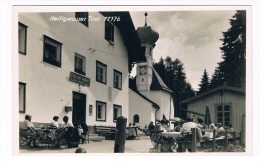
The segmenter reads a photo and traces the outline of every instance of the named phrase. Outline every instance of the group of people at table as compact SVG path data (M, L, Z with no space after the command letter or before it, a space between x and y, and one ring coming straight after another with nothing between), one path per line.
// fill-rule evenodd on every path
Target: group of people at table
M196 145L200 146L203 141L212 139L213 137L213 132L202 132L201 129L217 129L218 131L222 130L224 131L225 130L222 124L220 123L219 122L216 126L213 122L209 126L205 126L204 123L203 119L200 117L196 118L198 123L193 122L193 118L186 117L186 121L182 122L178 122L174 129L175 130L170 130L169 125L169 121L165 119L161 120L160 122L155 125L151 121L148 127L148 133L150 133L150 137L152 140L152 136L157 133L154 131L158 131L162 132L160 134L163 138L167 139L168 138L172 139L174 138L178 138L178 142L183 142L178 144L181 145L182 151L191 150L190 143L192 139L192 128L196 129L197 138ZM215 134L217 138L223 137L224 139L225 135L225 132L217 132L217 130ZM228 129L233 130L233 129L230 123L227 127ZM228 133L228 137L231 137L230 133L229 135ZM188 143L183 143L186 142Z
M73 142L74 143L74 147L78 147L78 143L79 144L81 140L82 145L86 140L83 136L87 134L88 128L87 124L83 121L75 125L70 121L69 120L68 116L64 116L63 119L64 124L60 125L58 123L59 116L54 116L53 119L50 124L47 128L48 129L54 130L54 131L56 142L55 148L60 148L60 141L64 138L67 142L68 147L73 147L71 143ZM39 139L41 135L39 131L43 130L41 129L43 128L36 129L33 124L31 120L32 120L32 116L30 115L25 115L24 126L23 124L20 128L19 134L21 137L25 137L30 138L30 140L27 144L33 147L38 147L37 142L36 144L37 139Z

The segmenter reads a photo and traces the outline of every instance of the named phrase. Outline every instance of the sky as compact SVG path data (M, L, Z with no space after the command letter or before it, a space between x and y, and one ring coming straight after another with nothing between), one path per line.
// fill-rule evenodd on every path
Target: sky
M222 61L221 55L222 55L220 48L222 44L221 38L223 38L222 32L226 32L230 27L229 21L236 12L233 10L221 10L211 11L205 10L207 11L148 11L147 21L147 25L150 26L159 33L159 38L154 49L153 55L155 62L158 62L161 57L164 59L169 55L174 61L177 57L183 64L187 79L187 81L191 83L193 89L198 90L199 86L204 70L206 69L210 78L218 64L218 62ZM135 28L144 26L145 22L145 17L144 15L145 11L134 11L130 12ZM135 76L135 67L130 75Z

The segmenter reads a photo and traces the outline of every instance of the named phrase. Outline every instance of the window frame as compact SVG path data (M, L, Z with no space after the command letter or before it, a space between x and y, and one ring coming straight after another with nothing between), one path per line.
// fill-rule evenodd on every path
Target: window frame
M96 61L96 81L101 83L106 84L107 82L107 65L99 61ZM103 71L103 74L100 74L102 75L102 79L100 81L99 76L100 76L99 72L98 71L100 67Z
M89 23L88 19L89 15L89 12L75 12L75 18L78 19L82 19L82 18L86 20L80 20L79 22L84 25L84 26L89 27ZM83 15L84 14L86 15Z
M114 42L114 25L110 22L106 20L105 23L105 40L106 40L111 44L115 43Z
M215 115L216 120L216 124L218 123L222 123L223 127L227 125L226 124L230 123L231 125L232 123L232 104L230 103L224 103L222 104L217 104L215 105L216 109L215 107L216 115L215 113L216 117ZM225 118L225 113L228 111L225 111L225 106L229 106L229 121L226 121ZM218 111L218 107L220 107L221 106L221 111L222 112ZM218 113L221 113L221 117L218 116ZM222 118L222 122L219 121L219 118ZM223 104L224 107L222 107Z
M136 113L133 117L133 123L139 123L140 121L140 116L137 114Z
M99 121L106 122L106 116L107 108L107 104L104 102L100 101L96 101L96 121ZM104 117L102 118L98 118L99 111L97 110L99 109L98 106L100 104L103 106L101 107L105 107L101 109L104 110Z
M114 69L113 82L114 89L115 88L121 90L122 90L122 73L121 72ZM117 87L116 84L116 78L115 80L116 74L119 78L118 84L119 83Z
M25 113L26 111L26 83L20 82L19 83L19 113ZM20 97L21 99L20 94L20 86L23 86L24 90L23 88L23 100L22 98L23 105L23 109L20 108L20 104L21 106L20 101L21 100Z
M18 52L21 54L26 55L27 51L27 29L29 27L24 24L20 22L18 22ZM20 35L20 27L24 28L24 41L23 39L24 43L24 47L22 48L24 48L24 52L23 53L20 49L20 41L21 43L20 38L21 40Z
M53 39L45 35L44 34L43 47L43 62L49 63L50 64L61 68L62 54L62 43L60 43L60 42ZM57 49L56 52L56 59L54 60L50 59L45 56L46 48L46 44L48 44L48 46L51 46L55 48L59 48L59 53ZM52 44L48 43L49 42L53 43ZM46 42L47 40L48 42Z
M83 56L77 53L75 53L74 58L74 72L78 73L82 75L86 75L86 57ZM80 69L76 67L76 58L78 58L82 60L82 64L81 67L83 68Z
M113 104L113 122L116 122L118 117L122 116L122 106L121 105ZM117 115L115 118L115 110L118 110L116 111L120 110L120 114L119 116L117 111Z

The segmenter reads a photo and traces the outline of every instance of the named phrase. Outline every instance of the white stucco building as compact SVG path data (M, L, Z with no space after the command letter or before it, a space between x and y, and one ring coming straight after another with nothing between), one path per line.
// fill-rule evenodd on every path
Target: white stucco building
M62 117L66 115L75 123L82 119L90 126L100 125L115 126L116 122L115 119L119 116L129 117L129 86L128 78L133 64L146 61L140 42L129 13L127 12L83 12L45 13L19 13L19 19L18 28L19 38L18 44L19 50L19 121L23 121L26 114L32 115L32 122L50 123L55 115L60 117L58 122L62 124ZM104 20L112 17L109 22Z

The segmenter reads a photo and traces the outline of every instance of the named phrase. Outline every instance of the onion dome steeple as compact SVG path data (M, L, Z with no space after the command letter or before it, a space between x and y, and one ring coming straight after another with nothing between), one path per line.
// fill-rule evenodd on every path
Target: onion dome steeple
M137 32L141 42L141 44L149 44L153 46L154 47L156 42L159 38L159 33L153 29L152 30L151 26L147 26L147 15L149 14L145 13L145 25L143 27L139 27L137 28Z

